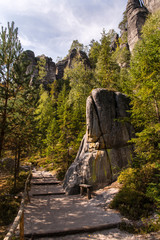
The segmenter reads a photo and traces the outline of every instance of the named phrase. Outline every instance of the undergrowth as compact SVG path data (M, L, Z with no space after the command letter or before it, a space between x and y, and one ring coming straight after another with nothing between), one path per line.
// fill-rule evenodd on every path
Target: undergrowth
M23 171L19 173L19 177L17 179L17 185L15 190L14 185L14 179L12 175L8 173L4 175L1 172L0 180L1 179L3 179L3 184L1 184L0 199L0 224L1 234L6 233L2 230L7 228L5 227L7 226L13 222L18 212L20 206L21 198L20 194L18 194L24 190L24 185L28 175L28 172L25 172ZM3 239L3 237L0 236L0 239ZM5 175L5 180L4 182L4 177Z
M118 209L122 215L132 220L146 219L154 213L160 216L160 181L159 183L160 177L160 161L155 163L147 163L147 164L137 168L129 168L121 172L121 173L118 179L118 182L122 183L122 187L109 206L112 208ZM144 221L143 228L142 226L141 231L148 232L146 231L159 230L160 228L160 217L155 221L154 219L149 221L148 220Z

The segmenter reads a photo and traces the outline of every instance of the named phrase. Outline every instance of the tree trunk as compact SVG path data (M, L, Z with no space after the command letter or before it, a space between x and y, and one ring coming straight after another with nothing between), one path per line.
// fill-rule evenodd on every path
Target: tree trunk
M17 149L16 147L15 154L15 161L14 174L14 189L16 189L17 183Z
M4 141L5 132L6 124L7 114L8 98L8 80L5 85L6 89L5 90L5 100L4 107L4 111L2 115L2 122L1 127L0 142L0 158L2 157L2 153ZM8 78L8 75L7 76Z
M17 176L19 176L20 162L21 152L21 148L19 146L18 150L18 154L17 165Z

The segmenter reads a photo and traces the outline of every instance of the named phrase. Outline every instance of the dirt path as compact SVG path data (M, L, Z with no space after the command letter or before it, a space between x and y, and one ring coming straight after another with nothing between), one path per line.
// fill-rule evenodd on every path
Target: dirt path
M104 194L100 190L90 201L86 197L82 197L78 195L74 196L65 196L61 184L57 182L56 178L47 172L33 171L33 175L31 189L30 193L31 201L27 206L25 210L25 235L26 239L60 239L69 240L74 239L78 240L87 239L97 239L101 240L106 239L112 240L119 239L129 239L133 240L140 239L147 239L143 237L121 232L117 227L122 220L120 214L113 210L106 208L106 202L109 202L118 189L114 188L109 189ZM89 232L96 232L94 233L86 233ZM149 239L155 239L153 238L146 238Z

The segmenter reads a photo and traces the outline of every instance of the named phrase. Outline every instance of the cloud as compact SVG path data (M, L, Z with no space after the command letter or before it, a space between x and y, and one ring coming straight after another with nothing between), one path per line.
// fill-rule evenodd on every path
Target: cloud
M117 31L118 24L122 18L122 14L125 9L128 0L63 0L6 0L1 2L0 15L0 21L5 26L7 21L15 21L16 26L19 28L19 35L23 48L35 51L35 55L43 54L47 55L55 60L57 56L64 57L67 53L73 40L79 39L78 40L85 45L89 44L92 39L99 40L104 27L108 32L112 27Z

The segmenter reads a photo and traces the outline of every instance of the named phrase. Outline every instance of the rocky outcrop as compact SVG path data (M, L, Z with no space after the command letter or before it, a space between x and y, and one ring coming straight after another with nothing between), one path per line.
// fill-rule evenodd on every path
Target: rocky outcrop
M110 46L112 51L115 51L117 48L118 43L119 39L119 36L116 32L115 35L114 35L112 40L111 38L111 46Z
M33 51L27 50L25 52L30 63L27 69L27 73L32 73L31 81L32 85L33 83L39 86L41 84L43 84L44 88L47 89L49 85L49 84L53 83L56 78L56 68L55 64L52 60L52 58L47 57L44 55L35 57L35 55ZM44 59L45 57L46 63L45 67L46 75L44 78L44 79L37 81L38 73L38 62L42 56Z
M134 47L134 46L139 39L141 35L141 31L142 27L144 24L146 20L147 14L148 16L148 12L147 8L146 8L140 4L139 0L129 0L127 6L127 12L128 30L128 43L130 51L131 53Z
M158 0L143 0L144 4L148 10L148 11L152 13L157 10L160 9L160 1Z
M34 84L38 86L41 84L43 84L44 88L47 89L48 89L50 84L54 82L55 79L62 79L64 74L64 71L66 67L72 68L73 64L73 63L75 60L77 58L82 61L83 61L86 66L91 67L90 62L85 52L81 51L77 51L76 49L73 49L69 55L64 60L60 61L56 64L52 61L52 58L46 57L45 55L37 56L36 58L34 52L29 50L25 51L27 60L30 62L29 67L28 65L27 72L28 74L31 73L31 84ZM42 56L46 61L45 69L46 73L46 76L42 79L37 81L38 73L38 62Z
M132 151L132 146L128 144L128 140L132 138L134 133L133 128L129 122L125 121L129 115L127 111L129 108L129 99L124 95L118 92L109 91L105 89L96 89L92 91L91 97L90 95L87 100L86 113L86 120L87 126L86 133L82 141L77 155L75 160L68 170L65 177L64 184L64 188L67 194L75 194L79 192L79 183L85 183L92 184L94 188L98 188L108 184L115 180L119 171L123 168L127 166L131 161Z
M82 50L78 51L75 49L73 49L69 55L64 60L60 61L56 64L56 78L58 79L62 79L63 77L65 68L67 67L71 68L73 64L73 60L77 58L78 58L82 61L83 61L85 65L90 67L90 63L88 58L85 52L81 51Z

